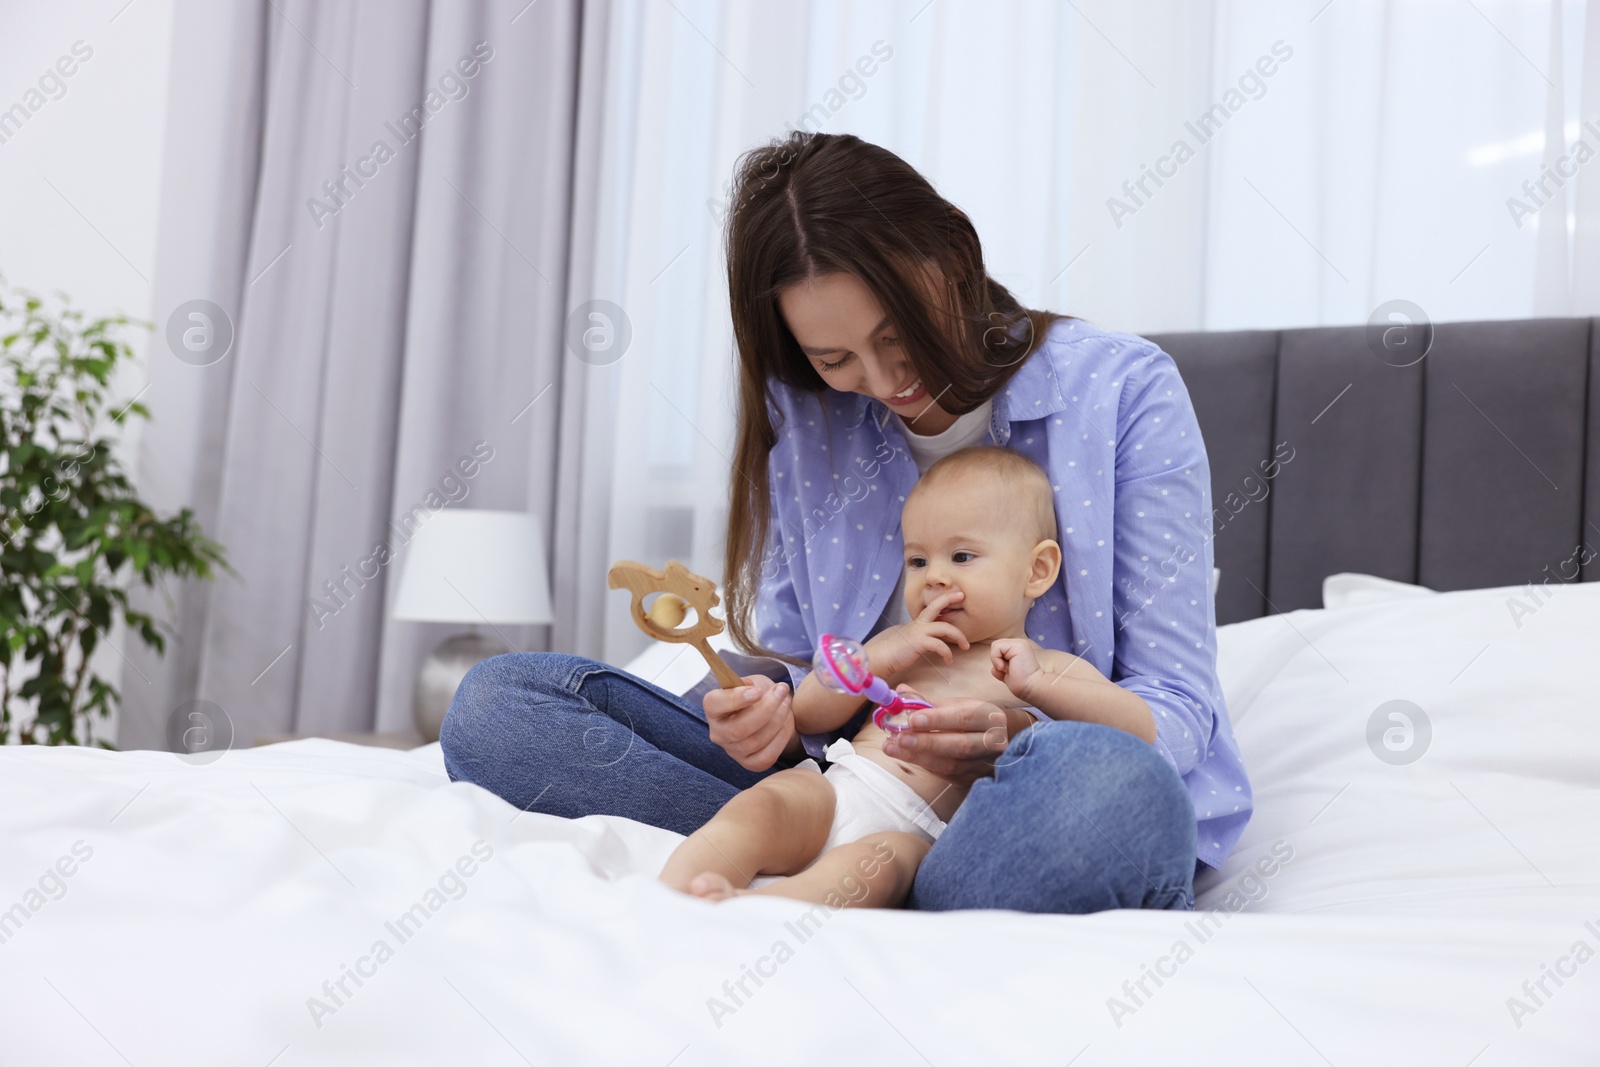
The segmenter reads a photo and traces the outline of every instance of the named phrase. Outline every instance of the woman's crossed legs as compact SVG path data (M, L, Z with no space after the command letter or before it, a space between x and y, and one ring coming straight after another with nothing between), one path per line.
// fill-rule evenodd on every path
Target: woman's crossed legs
M1196 816L1184 783L1152 746L1112 727L1064 721L1034 724L1014 737L991 777L979 779L923 862L911 840L863 838L879 851L855 855L863 873L893 857L914 857L915 878L905 906L928 911L977 908L1078 915L1113 908L1192 909ZM616 667L572 655L520 653L491 657L467 672L441 733L442 756L451 780L475 782L523 810L570 818L599 814L623 816L690 836L755 784L791 771L749 772L709 740L702 709ZM845 867L827 867L850 896L857 883ZM810 854L814 856L829 831L822 829ZM746 857L742 870L757 866Z

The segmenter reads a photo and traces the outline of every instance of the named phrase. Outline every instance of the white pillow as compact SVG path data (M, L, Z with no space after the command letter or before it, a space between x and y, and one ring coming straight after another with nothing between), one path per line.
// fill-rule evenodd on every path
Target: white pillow
M1505 606L1518 587L1439 592L1361 575L1340 575L1396 596L1332 609L1300 609L1218 627L1218 675L1254 794L1254 815L1223 868L1196 879L1197 908L1215 907L1241 874L1280 841L1294 850L1253 910L1319 914L1336 909L1364 918L1381 911L1407 911L1430 923L1447 914L1510 916L1591 906L1600 873L1600 847L1584 828L1600 825L1600 791L1593 786L1600 760L1600 717L1594 716L1592 650L1600 646L1600 582L1564 585L1531 616L1514 619Z
M1371 575L1347 572L1327 576L1323 583L1323 607L1327 609L1438 595L1436 591L1417 585L1400 582Z

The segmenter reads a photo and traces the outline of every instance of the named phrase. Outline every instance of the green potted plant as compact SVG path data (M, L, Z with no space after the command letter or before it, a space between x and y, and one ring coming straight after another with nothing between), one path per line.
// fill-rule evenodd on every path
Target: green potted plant
M135 399L110 410L109 385L119 366L136 358L122 335L130 325L150 327L121 315L88 319L63 297L54 309L34 294L12 291L0 279L0 642L0 742L115 745L93 735L94 720L107 717L120 697L117 689L93 670L92 655L119 619L160 655L165 651L164 623L129 607L128 591L136 581L153 588L166 577L213 578L215 566L231 571L222 547L204 536L189 508L163 520L139 498L113 451L115 436L131 417L149 418L148 410Z

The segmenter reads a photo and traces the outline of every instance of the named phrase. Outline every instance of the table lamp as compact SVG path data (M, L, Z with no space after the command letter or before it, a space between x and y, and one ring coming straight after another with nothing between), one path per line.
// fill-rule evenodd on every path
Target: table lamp
M493 628L498 625L540 624L553 622L542 536L537 516L523 513L443 508L420 526L408 549L393 615L398 620L469 623L469 631L447 638L422 662L414 694L414 716L418 730L427 741L437 741L443 718L466 671L483 658L512 651Z

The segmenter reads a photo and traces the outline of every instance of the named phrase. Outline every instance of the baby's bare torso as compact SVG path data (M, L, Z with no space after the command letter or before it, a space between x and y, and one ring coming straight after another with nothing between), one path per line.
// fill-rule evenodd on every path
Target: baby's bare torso
M983 700L1004 709L1027 706L992 674L989 643L985 642L964 650L952 647L953 663L949 665L926 655L911 667L887 679L892 688L905 683L935 706L962 699ZM895 774L928 803L941 820L948 821L964 799L969 787L914 764L888 756L882 749L888 734L869 719L851 743L857 752Z

